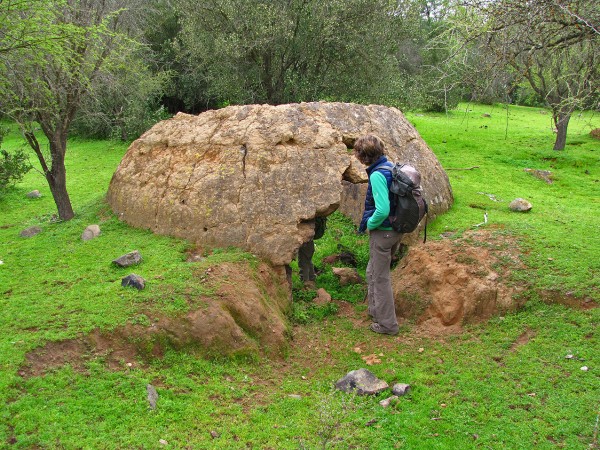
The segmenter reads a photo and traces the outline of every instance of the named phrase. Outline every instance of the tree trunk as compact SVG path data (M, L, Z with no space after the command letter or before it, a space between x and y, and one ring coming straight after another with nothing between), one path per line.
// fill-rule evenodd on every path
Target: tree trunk
M570 113L565 113L560 111L553 114L553 118L556 128L557 135L553 150L564 150L566 144L567 130L571 115Z
M68 221L74 217L74 214L66 185L66 168L64 163L66 150L66 139L57 138L50 141L50 150L52 157L52 163L51 170L45 174L58 211L59 218L64 221Z

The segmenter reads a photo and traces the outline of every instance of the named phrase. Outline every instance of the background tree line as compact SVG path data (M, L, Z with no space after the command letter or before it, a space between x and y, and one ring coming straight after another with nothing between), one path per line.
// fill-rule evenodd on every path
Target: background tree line
M68 198L64 160L69 135L132 140L158 121L180 111L194 113L231 104L265 103L274 104L319 100L385 104L402 108L441 111L455 107L460 100L518 103L551 107L557 132L556 150L564 148L569 117L576 108L598 108L600 8L586 0L293 0L0 0L0 114L19 123L25 138L37 156L57 204L60 218L68 221L74 215ZM46 136L49 145L40 144L38 129Z

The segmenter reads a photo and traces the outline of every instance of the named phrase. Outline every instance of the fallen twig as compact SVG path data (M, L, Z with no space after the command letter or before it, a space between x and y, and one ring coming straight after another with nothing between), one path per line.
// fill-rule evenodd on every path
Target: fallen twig
M447 168L444 170L471 170L479 168L479 166L471 166L473 167L463 168Z

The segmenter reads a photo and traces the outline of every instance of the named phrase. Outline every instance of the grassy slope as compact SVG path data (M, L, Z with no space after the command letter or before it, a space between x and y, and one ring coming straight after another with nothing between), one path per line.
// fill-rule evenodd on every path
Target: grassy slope
M71 142L68 157L69 186L77 217L66 224L51 222L54 206L42 176L32 172L0 204L0 362L0 448L10 443L17 448L160 448L159 439L167 440L170 448L315 448L326 442L332 447L379 448L587 448L598 441L593 435L599 407L598 309L585 312L531 301L523 311L468 329L464 335L435 340L405 334L396 339L374 335L352 326L347 320L331 317L311 322L296 331L297 338L287 361L205 361L174 351L144 367L135 361L116 372L107 371L101 359L91 362L83 374L68 366L39 377L24 379L17 374L27 352L46 341L70 338L95 328L107 329L139 319L138 307L149 305L172 312L184 310L200 289L193 282L194 264L183 263L186 243L126 227L114 219L101 202L108 182L126 147L118 143ZM456 199L455 207L430 227L431 237L447 230L463 230L482 221L482 206L488 210L490 222L522 237L531 271L528 278L541 288L559 287L598 297L598 235L598 157L599 145L587 137L587 121L573 118L567 151L551 151L553 136L547 132L550 118L531 109L510 107L507 139L505 139L506 111L499 107L470 106L474 111L440 115L408 115L446 167L480 167L469 171L449 171ZM413 384L413 393L390 409L380 408L376 399L350 397L331 392L332 383L348 371L365 365L354 349L359 344L365 354L382 354L381 363L368 368L387 381ZM327 236L319 241L316 260L335 251L338 243L356 248L362 271L367 260L366 239L354 237L347 220L332 218ZM142 293L120 288L120 278L130 272L109 266L112 259L132 249L140 249L145 262L135 271L151 282ZM328 270L318 280L335 298L358 302L363 293L339 287ZM529 214L508 213L506 204L515 197L528 198L535 207ZM524 167L553 170L557 182L550 186L523 172ZM90 223L100 223L102 237L85 243L80 240L81 231ZM145 384L155 384L160 396L156 411L147 409ZM40 224L45 232L29 240L17 237L22 228ZM24 199L24 193L38 188L44 196L36 200ZM320 316L309 306L300 317L306 320ZM18 145L14 132L4 143L8 148ZM493 202L479 191L497 196L503 202ZM236 258L240 255L218 254L214 258Z
M490 224L499 224L524 237L524 245L532 250L527 260L528 265L535 270L535 282L539 288L573 291L580 296L590 295L600 300L600 260L597 256L600 243L598 219L600 212L600 143L589 136L589 131L600 123L600 116L589 114L572 118L566 150L560 152L552 150L555 135L550 132L550 115L544 110L510 106L508 112L502 106L479 106L469 105L447 117L443 115L433 116L411 117L413 122L446 168L466 168L478 165L478 169L460 171L449 170L450 181L457 194L455 207L435 225L434 231L450 229L462 230L483 221L483 209L487 210ZM519 197L525 198L533 204L532 212L516 216L506 208L512 200ZM554 184L549 184L525 172L525 168L551 171L555 180ZM501 201L495 202L481 193L493 195ZM492 117L481 117L488 113Z

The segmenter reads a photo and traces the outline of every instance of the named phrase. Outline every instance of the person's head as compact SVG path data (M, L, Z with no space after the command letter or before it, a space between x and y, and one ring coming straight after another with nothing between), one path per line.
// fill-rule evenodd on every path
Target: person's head
M384 153L385 148L384 144L380 138L374 135L368 135L360 136L354 143L354 153L358 160L363 164L369 166L377 161Z

